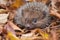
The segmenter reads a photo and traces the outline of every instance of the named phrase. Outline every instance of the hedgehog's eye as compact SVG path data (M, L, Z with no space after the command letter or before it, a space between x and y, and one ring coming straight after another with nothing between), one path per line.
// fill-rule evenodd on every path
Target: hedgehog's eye
M37 22L37 18L33 18L32 22L33 20L33 23L35 23Z

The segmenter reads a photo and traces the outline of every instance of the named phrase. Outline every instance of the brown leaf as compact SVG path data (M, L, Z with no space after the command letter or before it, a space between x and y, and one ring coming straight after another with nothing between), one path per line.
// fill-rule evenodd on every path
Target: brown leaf
M15 32L13 28L8 24L7 23L4 27L4 31L5 30L8 32L6 33L11 32L14 34L15 34Z

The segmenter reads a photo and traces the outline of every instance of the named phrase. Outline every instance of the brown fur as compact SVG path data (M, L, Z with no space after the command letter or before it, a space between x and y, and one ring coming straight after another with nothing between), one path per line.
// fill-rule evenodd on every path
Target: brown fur
M27 29L32 29L32 28L44 28L47 27L49 25L49 22L50 22L49 11L46 5L44 5L43 3L39 3L39 2L32 2L32 3L27 3L26 5L22 6L23 7L18 9L17 13L18 12L15 17L14 19L15 19L16 24L25 26L25 28L27 28ZM24 6L27 6L24 8ZM35 4L35 3L37 3ZM28 5L27 4L28 4ZM33 4L33 5L32 5ZM37 4L37 5L36 5Z

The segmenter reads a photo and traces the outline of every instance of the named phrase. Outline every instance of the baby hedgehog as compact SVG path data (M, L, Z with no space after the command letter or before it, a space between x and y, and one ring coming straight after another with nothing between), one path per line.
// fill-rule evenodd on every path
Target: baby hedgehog
M14 18L14 22L18 25L22 25L22 27L20 26L18 27L29 29L42 28L46 28L50 23L50 16L48 7L44 4L40 2L29 2L31 3L27 3L19 8L18 10L17 8L17 13L15 17Z

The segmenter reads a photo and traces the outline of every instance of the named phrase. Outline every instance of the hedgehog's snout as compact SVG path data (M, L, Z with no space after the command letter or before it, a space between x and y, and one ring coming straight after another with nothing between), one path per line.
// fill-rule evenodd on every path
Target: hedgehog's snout
M34 29L36 27L32 24L26 24L25 27L27 29Z

